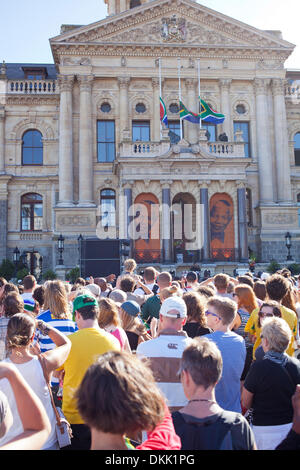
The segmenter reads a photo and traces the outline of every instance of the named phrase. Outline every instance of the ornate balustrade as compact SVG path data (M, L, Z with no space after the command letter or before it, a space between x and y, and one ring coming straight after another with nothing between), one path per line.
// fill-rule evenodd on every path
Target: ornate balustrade
M33 95L48 94L58 94L58 86L56 81L52 80L9 80L8 83L8 90L7 90L9 94L29 94Z

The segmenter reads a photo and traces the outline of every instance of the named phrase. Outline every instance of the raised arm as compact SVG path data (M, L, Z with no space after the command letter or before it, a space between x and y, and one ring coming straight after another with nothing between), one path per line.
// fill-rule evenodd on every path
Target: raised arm
M39 450L44 445L50 434L51 430L51 426L45 410L40 400L30 387L16 368L12 365L0 362L0 379L6 378L9 382L12 388L16 402L19 414L24 430L25 431L10 441L0 448L2 450Z
M41 332L44 336L48 336L56 344L57 348L48 351L43 354L46 371L49 375L55 370L62 366L65 362L70 352L71 348L71 343L67 336L62 333L58 330L52 327L48 324L40 320L37 320L37 327Z

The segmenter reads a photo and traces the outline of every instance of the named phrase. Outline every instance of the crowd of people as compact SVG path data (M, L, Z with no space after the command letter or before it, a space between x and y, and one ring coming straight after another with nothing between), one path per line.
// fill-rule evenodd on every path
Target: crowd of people
M198 272L191 271L184 276L177 277L149 266L138 275L138 267L133 259L124 261L124 271L118 276L79 278L72 284L57 279L40 284L30 274L18 285L0 277L0 449L85 450L265 450L300 450L300 362L299 358L300 281L285 268L272 275L261 273L233 277L223 273L202 280ZM57 434L57 409L70 425L70 442L62 447Z

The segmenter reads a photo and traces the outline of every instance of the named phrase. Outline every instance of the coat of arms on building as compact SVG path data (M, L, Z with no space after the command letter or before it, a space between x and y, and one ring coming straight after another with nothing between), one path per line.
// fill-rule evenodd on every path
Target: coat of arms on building
M187 31L186 28L186 20L183 18L177 18L175 14L170 18L162 18L161 35L164 41L182 41L186 40Z

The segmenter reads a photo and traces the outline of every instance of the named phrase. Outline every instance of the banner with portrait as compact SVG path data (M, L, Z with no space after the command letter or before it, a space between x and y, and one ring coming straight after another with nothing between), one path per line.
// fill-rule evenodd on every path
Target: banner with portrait
M235 256L234 218L234 208L232 198L226 193L217 193L212 196L210 203L210 240L211 258L217 260L222 260L226 261L234 260Z
M156 196L151 193L142 193L137 196L134 202L134 214L135 234L134 250L137 263L138 262L151 262L160 261L160 223L159 202Z

